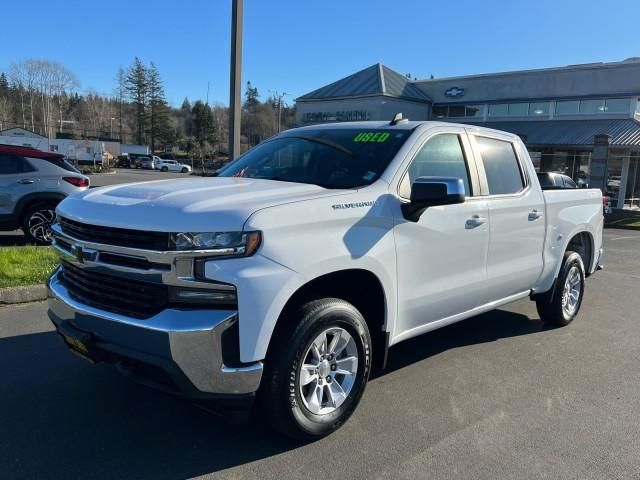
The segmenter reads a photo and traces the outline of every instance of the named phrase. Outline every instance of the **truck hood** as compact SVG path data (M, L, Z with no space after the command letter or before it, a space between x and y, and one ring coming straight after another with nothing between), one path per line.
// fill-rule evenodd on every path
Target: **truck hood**
M69 197L59 204L57 211L62 216L85 223L110 227L169 232L188 231L240 231L249 216L257 210L282 204L326 196L345 194L349 191L329 190L315 185L246 178L190 178L178 180L164 180L130 184L124 184L89 190Z

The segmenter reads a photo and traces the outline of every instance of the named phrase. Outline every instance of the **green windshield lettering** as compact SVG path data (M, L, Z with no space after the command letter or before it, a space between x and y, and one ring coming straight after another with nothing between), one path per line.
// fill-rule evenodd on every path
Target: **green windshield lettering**
M356 142L379 143L385 142L390 136L390 134L386 132L360 132L354 137L353 141Z

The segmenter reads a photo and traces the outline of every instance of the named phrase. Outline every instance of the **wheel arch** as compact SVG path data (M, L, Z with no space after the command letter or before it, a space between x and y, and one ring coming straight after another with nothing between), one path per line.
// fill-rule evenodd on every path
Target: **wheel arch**
M274 339L280 338L295 319L289 316L298 306L313 300L330 297L339 298L352 304L364 317L371 335L373 352L372 356L374 368L385 368L389 339L387 324L388 314L388 301L383 284L375 273L365 269L355 268L336 271L320 275L299 286L286 302L275 324L267 350L267 358L275 343Z
M17 203L14 212L15 217L18 224L22 224L24 213L32 206L39 203L45 203L49 202L57 204L66 198L65 194L54 192L39 192L35 193L29 194L21 198Z

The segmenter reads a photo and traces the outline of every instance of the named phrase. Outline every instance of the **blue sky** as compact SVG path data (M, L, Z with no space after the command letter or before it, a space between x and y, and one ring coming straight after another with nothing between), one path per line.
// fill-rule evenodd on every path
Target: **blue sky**
M290 92L289 100L379 61L400 72L423 78L534 68L600 61L613 61L640 55L640 44L637 37L640 0L609 0L605 2L566 0L507 1L345 0L245 0L245 28L243 56L243 83L250 79L265 100L271 89ZM111 94L118 65L128 66L136 55L146 62L154 60L164 80L168 98L172 104L180 104L185 96L204 99L210 81L210 101L228 102L229 57L231 0L184 0L180 2L164 0L110 0L106 2L67 0L30 0L26 2L2 2L0 70L7 70L12 62L30 58L57 60L72 70L78 78L83 92L94 90L104 94Z

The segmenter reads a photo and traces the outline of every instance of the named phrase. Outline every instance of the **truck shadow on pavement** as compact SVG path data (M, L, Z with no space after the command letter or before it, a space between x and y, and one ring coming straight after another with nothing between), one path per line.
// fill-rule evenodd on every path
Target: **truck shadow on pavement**
M303 446L298 443L254 427L229 424L189 404L138 385L124 378L108 365L92 366L69 353L54 332L0 338L0 469L4 478L154 478L180 479L211 473L277 455ZM414 363L424 361L446 350L508 337L537 333L542 330L542 324L523 315L504 311L495 311L402 343L390 351L389 370L396 371ZM369 388L377 388L375 378Z

